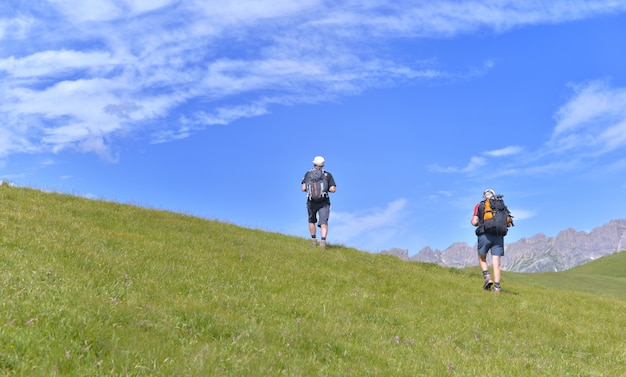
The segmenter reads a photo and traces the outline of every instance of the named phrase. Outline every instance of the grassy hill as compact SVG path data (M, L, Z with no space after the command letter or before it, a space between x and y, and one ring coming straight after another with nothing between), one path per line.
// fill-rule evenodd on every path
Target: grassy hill
M604 257L588 263L563 272L551 272L527 274L510 273L506 273L507 281L519 284L538 286L547 286L554 289L590 293L596 295L611 297L626 301L626 251Z
M482 291L480 272L470 273L429 264L404 262L393 256L372 254L332 245L325 251L311 248L306 239L253 230L169 212L2 185L0 191L0 375L23 376L443 376L626 376L626 300L552 289L508 278L500 296Z

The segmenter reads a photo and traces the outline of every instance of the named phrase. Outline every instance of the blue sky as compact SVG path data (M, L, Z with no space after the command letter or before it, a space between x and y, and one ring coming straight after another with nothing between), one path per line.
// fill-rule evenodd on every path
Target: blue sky
M626 1L466 1L178 0L31 0L0 3L0 178L16 185L167 210L307 238L305 199L299 184L315 155L323 155L338 184L333 198L328 241L376 253L396 246L414 254L426 246L443 250L455 242L476 242L470 220L473 208L486 187L504 195L517 223L508 236L509 243L541 233L552 236L567 228L588 231L626 213Z

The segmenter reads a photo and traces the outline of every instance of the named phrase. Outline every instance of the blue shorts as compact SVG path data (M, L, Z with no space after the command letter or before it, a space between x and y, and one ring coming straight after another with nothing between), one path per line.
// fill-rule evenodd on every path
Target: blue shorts
M477 245L478 253L482 255L486 255L490 251L493 256L504 256L504 236L499 236L486 233L478 235Z
M318 226L327 225L328 223L330 211L330 203L327 201L308 201L307 204L308 215L308 219L309 223L317 223L317 216L319 213L319 219Z

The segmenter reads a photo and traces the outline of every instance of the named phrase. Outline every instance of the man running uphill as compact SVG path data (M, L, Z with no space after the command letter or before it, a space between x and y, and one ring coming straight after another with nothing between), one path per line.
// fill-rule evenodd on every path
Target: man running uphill
M320 248L326 248L326 239L328 231L328 222L330 211L330 204L329 193L336 193L336 187L334 179L331 173L324 171L325 159L321 156L316 156L313 161L313 168L306 173L302 181L302 191L307 193L307 205L309 228L312 246L317 246L316 229L316 222L321 229L321 235Z

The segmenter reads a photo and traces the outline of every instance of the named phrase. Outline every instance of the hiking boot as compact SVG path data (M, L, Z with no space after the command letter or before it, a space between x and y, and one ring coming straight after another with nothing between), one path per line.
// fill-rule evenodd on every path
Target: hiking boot
M500 294L501 290L501 287L494 287L493 292L495 294Z
M320 247L321 249L325 249L326 247L326 240L321 240L320 243Z
M489 291L494 283L494 282L490 276L486 276L485 279L483 286L483 289L487 291Z
M316 247L317 245L317 239L312 238L311 241L311 245L312 247Z

